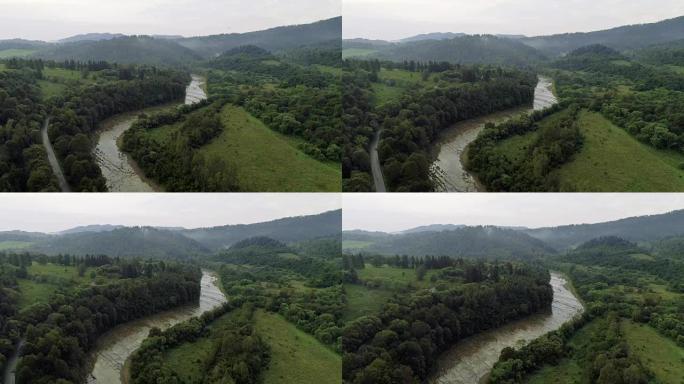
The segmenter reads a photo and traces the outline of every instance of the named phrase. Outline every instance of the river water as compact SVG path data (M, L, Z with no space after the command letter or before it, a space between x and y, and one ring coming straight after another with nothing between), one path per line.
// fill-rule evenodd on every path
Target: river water
M152 327L157 327L163 330L193 317L198 317L203 313L219 306L228 300L216 284L218 279L213 273L203 270L199 305L187 306L167 311L141 319L126 323L116 327L99 338L96 347L90 354L90 359L94 360L93 369L87 380L87 384L120 384L126 379L124 373L124 365L132 353L140 346Z
M482 383L499 357L502 350L506 347L521 347L531 340L557 329L583 311L583 306L567 286L567 282L560 274L551 272L551 281L554 294L551 311L547 313L536 314L508 324L493 330L475 335L456 344L451 349L440 356L435 369L428 381L433 384L467 384Z
M433 181L438 192L476 192L485 190L478 184L475 178L466 171L462 161L462 156L469 144L475 140L482 131L487 123L502 123L511 118L521 114L543 109L552 106L558 102L552 90L552 81L548 78L541 76L535 90L534 105L515 108L472 119L459 122L442 132L436 146L438 153L436 160L432 165Z
M107 189L111 192L146 192L161 191L160 187L144 176L142 172L128 155L119 149L119 141L124 132L128 130L142 112L153 112L161 108L156 107L145 110L121 114L106 120L101 124L99 134L97 146L94 150L94 155L103 175L106 180ZM199 76L192 74L192 80L186 91L185 104L191 105L207 98L204 88L205 80Z

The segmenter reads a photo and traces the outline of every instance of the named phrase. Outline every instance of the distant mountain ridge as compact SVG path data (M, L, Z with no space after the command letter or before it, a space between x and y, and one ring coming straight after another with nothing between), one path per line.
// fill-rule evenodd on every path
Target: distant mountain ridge
M555 250L543 242L520 231L489 226L480 226L476 227L464 227L442 231L422 231L411 233L389 235L384 237L378 236L369 239L373 243L363 248L363 252L391 255L427 256L427 255L494 259L504 258L528 259L556 253ZM343 240L351 240L346 231L343 235Z
M663 214L627 218L619 220L594 224L585 224L522 230L526 234L543 241L559 250L576 247L581 244L596 238L614 236L633 242L640 242L653 241L672 236L684 235L684 209Z
M58 40L59 43L69 43L85 41L95 41L110 40L116 38L123 37L126 35L119 33L88 33L84 34L80 34L72 36L62 39Z
M599 31L582 33L571 33L522 38L521 41L530 46L553 55L561 55L586 45L601 44L619 50L623 50L643 48L648 46L677 40L684 39L684 16L658 22L645 24L628 25Z
M51 254L104 254L115 257L185 258L208 255L248 239L270 238L281 243L297 243L330 238L339 239L342 222L341 210L337 210L314 215L290 217L261 223L223 226L207 228L189 229L177 227L129 227L117 225L92 225L77 227L53 234L14 231L0 232L0 241L18 241L33 243L28 247L21 249L24 251Z

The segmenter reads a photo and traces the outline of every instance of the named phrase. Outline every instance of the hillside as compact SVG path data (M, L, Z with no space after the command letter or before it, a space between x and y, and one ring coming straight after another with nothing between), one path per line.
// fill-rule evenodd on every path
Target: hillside
M684 16L655 23L623 26L606 30L584 33L573 33L523 38L519 40L531 47L552 55L560 55L586 45L601 44L619 50L625 50L642 48L650 45L684 39Z
M158 39L147 36L128 36L108 40L90 41L53 45L34 54L38 57L60 61L68 60L95 61L105 61L119 63L139 63L170 66L187 64L200 60L200 56L191 50L167 39Z
M472 36L464 36L446 40L426 40L394 45L373 54L377 58L394 61L446 61L454 63L467 64L480 63L524 66L544 60L545 56L535 49L516 40L487 35L476 35Z
M285 243L297 242L325 237L338 236L341 230L342 220L342 212L338 210L324 213L317 215L285 218L268 222L243 225L232 225L217 227L186 230L180 232L185 236L196 241L206 247L214 251L220 250L231 246L239 241L250 238L267 237Z
M234 48L246 45L253 45L269 51L277 52L309 45L314 45L334 40L340 40L342 32L342 17L338 17L309 24L279 27L266 30L239 34L226 34L180 39L176 41L183 46L197 52L206 57L212 57Z
M666 237L684 234L684 210L663 214L629 218L604 223L573 225L550 228L531 229L522 231L533 237L543 241L557 249L564 249L577 246L590 240L599 237L617 236L632 242L652 241Z
M31 246L29 251L40 252L50 255L65 254L81 255L92 254L103 254L114 257L174 258L182 259L201 254L206 254L209 250L193 240L186 237L179 233L147 227L131 227L102 232L84 232L59 236L52 236Z
M85 41L92 41L111 40L111 39L124 37L125 35L119 33L115 34L109 33L87 33L85 34L80 34L61 39L57 42L62 43L71 43Z
M547 254L554 253L553 249L538 240L518 231L493 227L466 227L460 229L438 232L421 232L402 235L395 235L373 243L364 248L364 252L391 255L396 254L414 256L437 255L444 255L456 257L487 258L509 258L526 259Z

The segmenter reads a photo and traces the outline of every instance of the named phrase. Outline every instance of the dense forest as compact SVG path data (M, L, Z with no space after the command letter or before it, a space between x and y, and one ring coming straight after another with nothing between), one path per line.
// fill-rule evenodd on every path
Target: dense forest
M639 327L632 324L646 324L664 337L684 348L684 320L682 313L684 286L682 279L684 265L681 260L667 255L651 254L633 243L614 236L593 239L558 257L551 263L554 267L564 270L570 277L577 291L589 308L583 316L553 332L534 340L519 350L505 349L493 370L490 379L491 383L520 383L532 377L543 377L554 374L562 366L577 364L582 367L579 373L571 375L576 382L611 383L644 383L662 380L668 373L677 374L663 367L675 356L665 354L659 366L654 365L651 358L641 352L645 346L635 344L629 337ZM657 344L656 348L666 348L661 344ZM653 343L661 342L651 337Z
M408 61L398 65L376 61L349 61L345 62L343 98L344 118L347 137L346 152L343 164L343 177L346 191L370 191L370 142L375 132L381 130L381 138L378 150L386 185L393 191L430 191L434 189L430 179L431 147L440 132L456 122L532 102L537 77L531 72L487 66L463 66L440 62L422 62ZM397 80L383 80L383 71L404 71L410 79L415 73L417 79L402 87L399 96L381 103L376 89L380 86L397 87Z
M439 355L459 340L482 331L500 326L515 319L534 313L550 306L553 294L549 282L548 272L527 265L510 263L488 263L449 258L432 258L413 260L413 265L405 258L389 258L384 261L376 259L376 264L386 264L415 271L419 282L424 279L427 271L436 272L431 278L433 289L409 289L390 298L380 311L356 318L345 325L342 340L342 349L344 354L343 379L350 383L417 383L424 382ZM362 283L353 277L359 266L363 267L363 261L356 256L345 263L351 273L353 285Z
M50 168L39 130L49 117L48 129L50 140L61 163L67 180L75 191L106 191L105 182L92 152L93 135L103 120L116 114L183 98L189 76L182 72L143 66L121 66L98 62L45 62L41 60L9 59L5 64L8 69L0 72L3 85L1 92L0 131L4 136L0 170L2 174L2 189L6 191L57 191L56 181ZM64 93L47 99L36 84L43 79L45 68L80 71L82 78L94 77L96 81L73 82L66 84Z
M66 255L51 257L38 254L1 253L0 258L0 267L3 296L7 294L9 301L3 301L0 323L3 327L3 336L1 340L3 361L14 352L14 346L22 339L21 359L16 374L17 383L72 383L81 382L87 373L85 356L93 346L97 337L118 324L181 305L197 301L200 289L199 284L200 272L198 268L176 263L122 259L90 255L81 257ZM79 279L94 279L91 284L85 285L50 274L39 273L57 268L78 270ZM36 302L25 302L38 292L32 286L53 286L60 287L48 296L42 297ZM16 310L19 302L23 302L21 311Z

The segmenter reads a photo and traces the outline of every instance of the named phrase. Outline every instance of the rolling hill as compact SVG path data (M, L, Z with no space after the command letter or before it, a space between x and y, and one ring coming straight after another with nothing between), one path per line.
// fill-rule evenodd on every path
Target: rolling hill
M389 235L381 237L376 235L368 245L364 248L364 252L388 255L407 255L411 256L444 255L456 257L489 258L507 258L526 259L556 253L553 249L541 241L519 231L494 227L464 227L459 229L440 231L426 231L404 234ZM350 241L346 231L343 240Z
M240 241L248 238L263 237L268 237L281 242L288 243L310 240L326 237L337 237L341 231L342 219L342 210L336 210L317 215L285 218L268 222L243 225L232 225L209 228L193 229L181 231L183 235L198 242L209 249L216 251L227 248Z
M159 39L148 36L127 36L112 39L95 41L85 41L63 44L56 44L37 52L35 56L46 59L61 61L67 60L96 61L105 61L119 63L138 63L171 66L183 65L201 60L201 56L189 49L173 41L165 39Z
M632 242L647 242L684 234L684 209L664 214L627 218L615 221L593 224L586 224L523 230L523 232L550 245L558 250L576 247L590 240L601 237L617 236Z
M342 18L338 17L309 24L277 27L268 30L236 34L226 34L187 38L176 40L179 44L196 52L205 57L213 57L231 49L247 45L253 45L272 52L278 52L310 45L315 45L335 40L340 40L342 35Z
M489 35L469 35L446 40L423 40L412 42L392 45L372 54L372 57L393 61L446 61L454 63L467 64L480 63L525 66L545 60L546 56L535 49L516 40Z
M684 39L684 16L653 23L623 26L606 30L584 33L572 33L522 38L520 41L543 52L553 55L560 55L584 46L600 44L619 50L628 50L642 48L655 44Z

